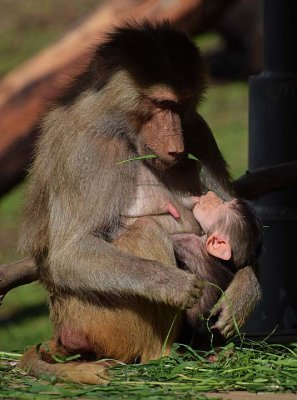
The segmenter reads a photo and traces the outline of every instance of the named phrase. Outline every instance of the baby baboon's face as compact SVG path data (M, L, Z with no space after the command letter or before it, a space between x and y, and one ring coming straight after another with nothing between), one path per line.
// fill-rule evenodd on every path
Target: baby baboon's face
M195 217L199 222L203 230L207 233L210 228L220 217L222 213L226 211L226 205L215 193L210 191L205 195L200 196L197 201L193 210Z

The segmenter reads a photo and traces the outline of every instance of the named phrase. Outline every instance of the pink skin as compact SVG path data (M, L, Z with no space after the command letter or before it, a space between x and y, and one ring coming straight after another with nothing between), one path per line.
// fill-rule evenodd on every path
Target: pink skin
M230 201L226 203L215 194L216 193L210 191L205 195L198 197L194 197L193 200L196 203L193 210L194 215L196 219L200 224L202 229L207 233L215 222L219 220L220 216L224 213L226 213L230 205ZM206 244L206 248L209 254L214 256L223 260L229 260L232 256L232 251L230 243L229 238L220 232L216 231L211 234L207 237Z
M225 203L213 192L208 192L206 195L191 197L194 205L193 213L196 219L205 233L207 233L215 222L219 220L221 214L227 211L230 204L230 202ZM206 249L208 253L222 260L229 260L232 256L232 250L229 242L229 238L217 230L208 235L206 239ZM167 212L171 214L175 218L181 218L175 207L170 202L166 206Z
M89 342L87 336L87 334L78 330L72 329L68 327L63 327L59 338L63 346L69 351L74 351L84 353L90 352L92 351L92 347Z
M213 222L219 218L219 213L223 212L225 204L215 193L210 191L205 195L199 196L195 196L191 197L193 202L194 206L193 212L196 219L200 224L203 230L207 231L213 223ZM166 211L174 217L174 218L179 219L180 215L177 209L174 207L172 203L168 202L165 207Z
M205 195L194 197L192 197L193 201L195 204L193 211L194 215L196 219L200 224L203 230L207 232L214 222L218 220L220 216L220 214L224 212L226 208L226 204L213 192L210 191Z
M179 219L180 217L180 215L177 209L169 202L166 207L167 212L173 216L174 218Z

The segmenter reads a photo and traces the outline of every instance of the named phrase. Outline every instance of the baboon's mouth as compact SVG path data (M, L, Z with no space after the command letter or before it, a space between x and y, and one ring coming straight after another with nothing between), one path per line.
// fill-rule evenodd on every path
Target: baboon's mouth
M176 164L176 160L170 161L163 160L159 158L153 158L151 161L154 167L159 170L163 170L167 169L171 167L175 164Z

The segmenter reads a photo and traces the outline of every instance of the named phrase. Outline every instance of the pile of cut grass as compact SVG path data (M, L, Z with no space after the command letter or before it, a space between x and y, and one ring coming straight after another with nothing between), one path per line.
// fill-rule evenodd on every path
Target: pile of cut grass
M157 360L145 365L120 365L111 369L112 379L108 386L99 386L79 385L67 383L57 383L53 377L46 380L39 380L26 376L15 368L15 362L21 355L16 353L0 352L0 368L1 372L0 385L0 398L27 399L80 398L91 399L95 398L118 399L127 399L132 400L142 398L158 400L185 398L200 400L205 399L204 392L218 392L218 396L211 399L220 399L219 391L245 390L253 392L268 392L297 391L297 342L287 346L262 342L258 343L245 340L238 346L232 343L222 348L215 362L209 361L209 356L214 356L214 350L207 352L195 351L189 347L181 346L185 351L181 356L177 351L178 345L174 346L170 357Z

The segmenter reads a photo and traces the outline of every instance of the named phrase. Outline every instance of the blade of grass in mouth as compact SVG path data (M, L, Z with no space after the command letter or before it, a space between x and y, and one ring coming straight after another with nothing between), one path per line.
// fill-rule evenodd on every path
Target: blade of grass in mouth
M133 161L145 159L153 159L158 157L154 154L148 154L150 155L145 155L131 158L129 159L123 160L117 163L117 165L123 164L128 162ZM196 161L200 161L195 156L190 153L188 153L187 158Z

